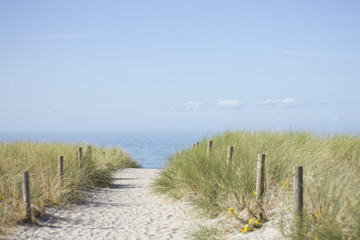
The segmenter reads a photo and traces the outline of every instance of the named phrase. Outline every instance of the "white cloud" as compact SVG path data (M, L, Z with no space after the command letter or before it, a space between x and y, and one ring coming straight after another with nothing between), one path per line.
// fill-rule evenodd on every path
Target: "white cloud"
M203 108L204 107L204 103L200 102L192 101L190 101L186 103L185 102L184 107L188 110L199 110Z
M215 105L218 107L228 109L239 109L244 107L244 105L241 101L237 100L221 100Z
M286 99L278 100L268 99L264 101L263 101L259 103L263 106L272 107L280 107L289 108L298 107L302 105L301 103L297 101L293 98L284 98Z

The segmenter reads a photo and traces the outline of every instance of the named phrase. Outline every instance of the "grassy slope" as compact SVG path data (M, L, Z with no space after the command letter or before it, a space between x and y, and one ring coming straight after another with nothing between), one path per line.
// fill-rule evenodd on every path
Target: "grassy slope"
M279 208L290 213L292 206L292 168L297 165L304 165L304 178L305 192L304 201L305 221L302 234L305 239L360 239L360 137L346 136L336 136L320 137L304 132L250 132L241 131L237 132L227 132L213 139L213 150L207 160L207 139L203 139L199 147L187 150L175 155L169 160L169 164L162 172L155 185L156 191L170 196L174 198L187 198L195 205L200 212L211 217L227 214L231 218L237 220L240 231L246 224L255 228L262 224L257 225L248 223L251 218L260 218L260 213L264 214L266 222L266 214L270 209ZM262 208L256 201L254 194L255 189L257 156L260 152L266 154L265 172L266 176L266 192ZM228 168L226 165L226 152L229 145L234 146L234 159ZM298 236L288 234L294 238Z
M80 145L74 144L42 143L33 144L29 142L17 142L13 143L0 143L0 233L6 233L6 229L23 218L25 214L25 206L22 200L22 172L28 170L30 175L30 186L31 192L32 210L35 216L41 214L46 206L60 206L66 204L67 202L77 200L82 195L80 190L85 187L108 186L112 182L111 174L113 170L120 168L139 167L139 164L131 159L129 155L115 148L109 149L94 147L90 150L83 147L83 167L79 169L77 158L77 151ZM58 180L58 155L64 155L64 186L61 187Z

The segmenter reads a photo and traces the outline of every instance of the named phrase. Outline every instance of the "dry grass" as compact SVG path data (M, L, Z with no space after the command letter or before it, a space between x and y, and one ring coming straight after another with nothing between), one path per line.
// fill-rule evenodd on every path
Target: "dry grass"
M113 170L120 168L139 167L139 164L131 159L129 155L115 148L109 149L105 149L97 147L92 147L91 150L83 146L84 151L83 158L83 167L78 167L77 152L80 145L76 144L40 143L35 144L28 142L17 142L13 143L0 143L0 234L6 234L7 229L23 219L25 215L25 205L22 200L22 172L28 170L30 175L31 200L33 216L40 216L44 211L47 206L52 206L61 207L69 202L77 200L81 198L81 190L86 187L108 186L112 181L111 174ZM64 155L64 186L60 186L58 179L58 155Z

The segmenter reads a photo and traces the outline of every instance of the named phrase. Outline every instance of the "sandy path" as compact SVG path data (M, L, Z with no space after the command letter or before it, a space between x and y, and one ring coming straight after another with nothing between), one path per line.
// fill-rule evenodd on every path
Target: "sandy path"
M86 204L78 205L70 209L57 210L48 218L40 221L40 227L21 227L14 235L14 239L186 239L192 229L191 218L184 213L190 208L183 202L170 203L161 196L153 195L149 186L159 171L150 169L127 169L115 172L114 177L115 181L112 187L101 189L96 189L90 192L85 200Z

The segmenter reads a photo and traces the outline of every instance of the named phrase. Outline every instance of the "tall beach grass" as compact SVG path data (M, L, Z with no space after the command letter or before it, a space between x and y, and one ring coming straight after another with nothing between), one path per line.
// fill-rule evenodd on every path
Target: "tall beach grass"
M28 170L30 175L31 202L33 217L41 216L47 206L60 207L72 201L81 199L82 190L86 187L109 186L112 181L111 173L115 170L121 168L140 167L136 161L132 160L130 156L124 152L116 148L104 148L91 146L91 149L83 145L83 166L79 168L77 154L80 144L41 143L19 142L10 143L0 143L0 234L6 234L11 226L21 221L25 215L25 205L22 199L22 172ZM64 182L63 186L59 183L58 176L58 155L64 156Z
M360 239L360 136L340 135L319 136L306 132L278 132L262 131L258 132L236 131L229 131L213 138L213 148L208 158L207 155L207 144L209 139L205 138L201 141L199 146L178 153L169 159L168 166L162 171L154 186L156 191L167 195L175 199L184 198L192 202L196 209L202 214L212 218L220 216L235 222L234 227L244 234L262 226L268 219L269 210L277 209L284 217L280 221L279 226L282 230L285 237L296 239ZM300 233L293 231L292 210L292 183L293 179L292 168L299 165L304 166L304 222ZM256 183L256 173L257 155L262 153L266 154L265 169L265 192L262 205L255 199ZM234 146L234 153L232 162L227 166L226 161L227 146Z

